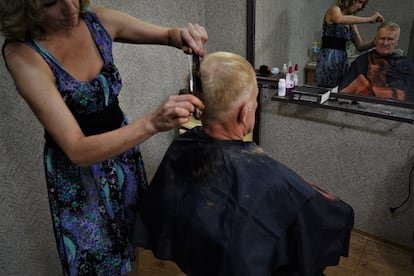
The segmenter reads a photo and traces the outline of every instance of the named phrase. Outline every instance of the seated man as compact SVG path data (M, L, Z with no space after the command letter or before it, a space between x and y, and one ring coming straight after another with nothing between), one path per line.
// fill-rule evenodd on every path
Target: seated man
M351 65L339 86L339 91L345 93L352 93L367 96L371 96L404 101L414 101L413 95L414 93L414 61L405 56L400 55L393 50L398 43L400 35L400 27L395 23L389 22L383 23L378 27L374 41L375 43L375 49L359 56Z
M280 275L318 275L328 266L338 264L340 256L348 256L350 232L353 226L353 209L342 201L310 184L292 170L268 156L253 142L242 142L243 137L254 129L258 90L254 68L241 56L225 52L217 52L208 55L202 60L200 73L202 86L201 98L205 106L201 118L202 126L193 128L175 139L163 159L149 187L141 195L135 235L133 239L138 245L152 250L156 257L174 261L186 273L191 276L257 276Z

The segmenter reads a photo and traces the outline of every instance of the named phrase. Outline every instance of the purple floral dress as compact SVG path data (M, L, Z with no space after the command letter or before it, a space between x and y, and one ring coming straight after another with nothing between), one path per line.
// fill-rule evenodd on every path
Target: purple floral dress
M72 163L60 148L52 143L46 143L44 151L44 160L50 206L57 246L65 275L122 275L131 270L130 260L135 258L134 253L135 249L129 242L129 235L133 225L137 208L138 187L148 185L140 152L138 147L130 150L117 157L86 167L80 167ZM112 104L117 103L117 98L122 86L120 76L112 58L112 42L111 38L94 12L90 9L85 21L92 35L104 61L104 65L100 73L93 80L85 82L74 79L52 55L36 41L26 42L40 53L49 65L54 74L56 86L67 105L73 112L80 115L98 113ZM119 127L127 124L127 120L121 111L121 122Z
M323 38L332 38L338 41L342 41L343 45L341 45L343 49L328 47L322 47L318 55L316 71L315 73L317 84L324 87L333 87L337 86L343 77L348 67L348 58L346 50L346 43L352 39L352 29L348 25L332 23L334 24L328 24L324 19L323 26L323 32L322 34Z

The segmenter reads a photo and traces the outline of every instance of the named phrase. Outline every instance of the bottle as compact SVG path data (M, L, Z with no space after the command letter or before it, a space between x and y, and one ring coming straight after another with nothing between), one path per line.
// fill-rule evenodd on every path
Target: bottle
M290 66L287 74L286 75L286 95L290 97L291 95L292 90L294 86L293 75L293 73L292 66Z
M279 78L278 85L278 96L283 97L287 96L286 95L286 83L285 79L281 78L280 80Z
M294 87L297 87L298 85L298 64L295 64L294 71L293 70L293 75Z
M286 64L283 64L282 71L282 78L285 78L288 71L287 66Z
M317 62L317 60L320 48L319 47L319 43L318 41L314 41L311 48L311 62Z

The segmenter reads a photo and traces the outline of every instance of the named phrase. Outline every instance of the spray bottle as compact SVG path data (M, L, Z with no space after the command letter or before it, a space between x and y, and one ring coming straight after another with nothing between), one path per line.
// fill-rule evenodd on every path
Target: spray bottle
M298 85L298 64L295 64L294 70L293 73L293 77L294 87L297 87Z
M294 86L293 75L293 71L292 66L290 66L286 75L286 94L289 98L291 95L291 93Z

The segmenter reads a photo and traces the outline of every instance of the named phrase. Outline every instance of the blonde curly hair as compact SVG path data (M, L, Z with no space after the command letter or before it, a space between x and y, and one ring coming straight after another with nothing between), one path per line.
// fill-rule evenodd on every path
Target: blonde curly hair
M45 32L41 26L43 19L43 10L44 0L0 0L0 32L6 39L13 40L24 40L44 37ZM79 0L80 8L80 16L85 17L89 4L89 0Z

